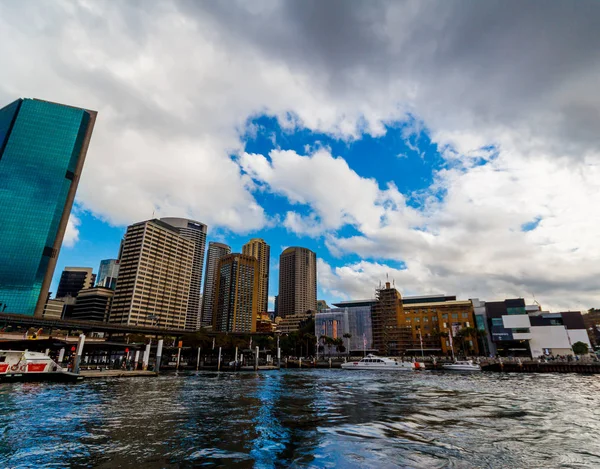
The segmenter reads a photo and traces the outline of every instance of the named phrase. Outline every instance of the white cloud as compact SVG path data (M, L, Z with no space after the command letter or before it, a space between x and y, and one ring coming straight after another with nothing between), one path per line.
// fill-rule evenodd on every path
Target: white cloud
M79 240L79 227L81 223L80 219L73 213L71 213L68 221L65 233L63 240L63 247L70 248L74 247Z

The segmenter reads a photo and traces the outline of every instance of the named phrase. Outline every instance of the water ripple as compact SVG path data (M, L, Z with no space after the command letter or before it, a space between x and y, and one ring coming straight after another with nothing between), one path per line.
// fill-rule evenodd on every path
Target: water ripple
M92 380L79 385L33 384L0 385L0 467L14 468L71 467L108 468L190 468L195 467L256 468L567 468L600 467L600 444L597 437L600 429L600 379L594 376L560 375L486 374L462 375L431 372L391 375L330 370L288 370L261 374L189 373L151 378Z

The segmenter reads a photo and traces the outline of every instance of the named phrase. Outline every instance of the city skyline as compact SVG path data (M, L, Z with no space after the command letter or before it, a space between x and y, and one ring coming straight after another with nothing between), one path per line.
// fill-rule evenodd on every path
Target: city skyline
M186 217L209 226L208 239L227 242L236 252L252 236L266 239L275 255L287 246L303 245L319 254L319 298L329 300L368 296L387 272L407 294L448 293L482 298L533 297L553 309L588 308L599 305L600 248L594 240L600 224L595 208L600 201L595 58L599 58L591 3L573 9L565 3L547 9L534 2L521 6L519 22L498 2L483 2L470 10L464 3L416 4L368 2L347 6L339 16L331 5L309 4L306 15L297 15L290 2L275 3L260 16L247 4L238 6L238 15L202 2L192 9L181 2L144 2L144 13L132 28L128 6L43 5L9 2L0 6L0 24L14 35L0 44L0 52L16 65L7 69L0 86L0 103L10 103L21 94L96 109L100 114L58 268L68 265L96 265L101 258L114 258L125 225L154 217ZM23 18L41 18L26 32L14 28ZM487 24L492 17L498 27L484 33L469 26ZM333 30L356 31L354 36L333 41ZM31 73L22 56L38 64L45 74ZM402 34L408 28L425 34ZM194 44L192 59L185 52ZM320 24L306 18L325 18ZM67 60L63 51L74 50Z

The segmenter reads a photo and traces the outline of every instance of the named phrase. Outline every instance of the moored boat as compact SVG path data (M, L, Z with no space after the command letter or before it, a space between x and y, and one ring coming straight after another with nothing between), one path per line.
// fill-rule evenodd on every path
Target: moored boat
M443 364L442 367L443 369L451 371L481 371L481 366L475 363L471 360L465 360L463 361L455 361L452 363Z
M381 357L371 354L370 354L359 361L348 362L341 365L342 369L351 370L360 370L405 371L411 371L418 368L417 364L410 362L399 361L395 359L385 357Z
M42 353L38 352L7 350L0 350L0 382L19 382L50 381L73 382L83 380L83 377L77 374L66 371L59 366L49 357Z

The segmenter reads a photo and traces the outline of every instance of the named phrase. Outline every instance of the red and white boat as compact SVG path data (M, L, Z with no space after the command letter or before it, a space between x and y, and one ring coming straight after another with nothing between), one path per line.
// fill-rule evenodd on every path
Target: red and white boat
M48 356L39 352L4 350L0 350L0 382L8 382L53 381L74 382L83 380L83 377L77 374L66 371L58 365Z

